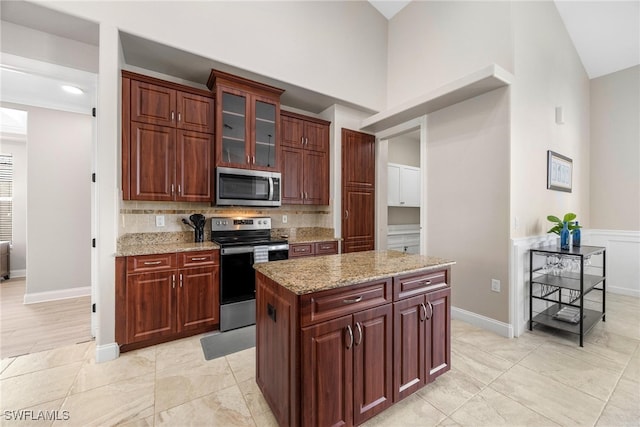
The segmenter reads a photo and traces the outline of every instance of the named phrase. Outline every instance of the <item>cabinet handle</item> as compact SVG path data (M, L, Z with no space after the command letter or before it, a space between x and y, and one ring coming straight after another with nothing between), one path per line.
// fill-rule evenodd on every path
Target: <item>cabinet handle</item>
M427 318L427 311L426 307L424 303L421 303L420 306L422 311L421 316L421 321L425 321Z
M431 302L427 302L427 303L430 308L430 314L428 318L429 319L431 319L433 316L433 306Z
M426 280L422 282L421 281L420 285L429 285L431 284L431 280Z
M161 264L161 261L146 261L145 260L144 265L157 265Z
M308 137L305 137L305 145L308 145Z
M304 139L304 137L301 137L301 145L304 145L305 144Z
M181 114L182 113L178 112L178 117L177 115L178 118L179 123L181 120Z
M252 163L255 164L255 156L252 156Z
M171 111L171 120L172 122L175 118L175 114L174 111Z
M173 274L172 277L172 288L176 289L175 288L175 274Z
M208 259L205 257L200 257L196 258L191 258L191 261L202 261Z
M301 197L299 198L304 199L304 194L301 190Z
M351 349L352 345L353 347L354 340L353 331L352 333L351 325L347 325L346 330L347 328L347 332L349 335L349 342L347 346L347 349Z
M308 199L308 193L306 192L304 192L304 196L305 194L304 198L307 199Z
M178 184L178 195L181 195L181 186L182 185Z
M250 156L247 156L247 163L250 164Z
M345 219L348 219L349 217L349 211L347 210L345 210Z
M182 289L183 285L183 275L181 272L180 277L180 286Z
M358 334L358 338L355 343L356 347L358 344L359 346L362 341L363 336L362 332L362 328L360 322L356 322L356 327Z
M348 304L354 303L358 303L358 302L362 301L363 297L362 295L356 298L352 299L343 299L343 303Z
M171 195L175 194L174 193L174 184L171 184Z

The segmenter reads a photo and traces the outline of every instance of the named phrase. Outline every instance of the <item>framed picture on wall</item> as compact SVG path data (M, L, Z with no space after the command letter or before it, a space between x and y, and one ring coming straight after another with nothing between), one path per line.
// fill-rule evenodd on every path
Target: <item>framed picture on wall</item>
M548 149L547 156L547 188L553 190L568 192L572 192L572 159L552 151Z

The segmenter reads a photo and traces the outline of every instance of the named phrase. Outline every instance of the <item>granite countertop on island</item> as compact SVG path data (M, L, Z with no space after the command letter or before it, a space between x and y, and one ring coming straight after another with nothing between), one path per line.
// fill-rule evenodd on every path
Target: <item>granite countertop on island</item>
M403 253L398 251L369 251L353 253L299 258L273 262L255 264L254 269L297 295L302 295L314 292L341 287L405 273L424 272L454 265L454 261L435 257Z

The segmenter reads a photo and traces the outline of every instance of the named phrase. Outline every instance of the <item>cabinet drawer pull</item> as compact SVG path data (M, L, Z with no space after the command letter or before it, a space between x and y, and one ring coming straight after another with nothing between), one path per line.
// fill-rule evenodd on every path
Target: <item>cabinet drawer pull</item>
M421 321L425 321L427 318L427 311L426 307L424 303L422 303L420 304L421 310Z
M344 299L343 302L344 303L346 304L357 303L361 301L362 301L363 297L362 295L356 298L352 299Z
M352 345L353 347L354 339L353 332L351 326L352 325L347 325L346 330L347 328L347 332L349 335L349 341L347 345L347 349L351 349Z
M358 333L358 339L356 340L355 345L360 345L360 342L361 344L363 338L362 329L360 322L356 322L356 329Z
M145 261L144 264L145 265L157 265L161 264L161 261L152 261L154 262L149 261Z
M422 285L429 285L431 284L431 280L426 280L424 281L423 281L419 284Z
M202 261L207 259L207 257L200 257L196 258L191 258L191 261Z

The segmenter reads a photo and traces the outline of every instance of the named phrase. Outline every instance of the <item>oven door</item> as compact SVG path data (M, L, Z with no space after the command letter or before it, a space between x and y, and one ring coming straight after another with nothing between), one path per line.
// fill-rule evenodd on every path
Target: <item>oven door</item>
M253 268L254 258L253 247L222 248L220 260L221 265L220 272L220 330L225 331L255 324L255 272Z

